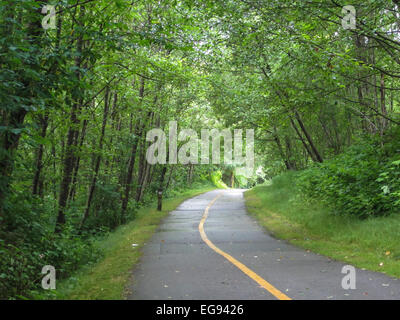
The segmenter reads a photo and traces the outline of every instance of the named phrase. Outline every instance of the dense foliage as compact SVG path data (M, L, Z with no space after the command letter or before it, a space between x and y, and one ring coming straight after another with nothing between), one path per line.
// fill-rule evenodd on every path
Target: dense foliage
M134 218L136 208L156 199L157 191L164 195L212 180L218 187L251 186L284 171L311 168L303 173L303 190L310 196L325 201L339 212L367 216L392 213L399 209L399 140L400 38L400 2L396 0L352 1L357 13L357 28L344 29L342 25L344 1L309 0L284 1L278 0L248 1L237 0L89 1L0 0L0 92L1 110L0 139L0 298L29 296L29 290L40 285L41 267L46 264L54 265L62 278L68 276L81 265L95 260L98 254L90 245L93 238ZM146 132L157 127L168 132L170 120L177 120L179 129L190 128L198 132L204 128L255 129L257 173L250 177L240 176L234 166L186 164L168 165L160 164L150 165L146 160ZM42 7L55 4L56 24L48 29L42 27Z
M316 165L302 172L297 183L304 194L314 199L321 200L341 214L350 214L365 218L371 216L385 215L400 211L400 163L399 158L400 140L393 138L398 136L398 133L390 133L384 146L380 146L381 141L377 139L372 139L361 144L357 144L350 147L343 153L321 164Z
M53 265L57 271L57 280L68 276L80 266L96 259L98 254L91 245L92 239L134 218L137 208L154 200L158 191L162 191L164 197L198 183L208 183L213 166L194 167L194 164L169 166L157 164L151 166L146 160L146 151L151 142L146 142L146 133L153 128L168 129L169 120L179 120L179 128L201 129L201 118L207 115L195 102L202 99L198 88L193 85L202 79L187 56L194 53L193 43L199 36L192 27L196 15L191 13L190 7L183 2L176 7L176 1L165 1L161 4L150 1L64 1L56 3L44 1L14 1L1 1L0 10L1 29L0 76L1 117L0 136L0 253L0 298L25 296L31 288L40 287L43 265ZM56 29L42 27L42 9L45 4L56 4Z

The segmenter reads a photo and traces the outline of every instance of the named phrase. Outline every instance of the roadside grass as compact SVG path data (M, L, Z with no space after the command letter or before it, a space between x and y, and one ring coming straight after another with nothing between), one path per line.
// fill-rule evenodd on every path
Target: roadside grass
M393 213L389 216L362 219L355 217L336 214L330 209L315 202L307 202L296 190L295 183L296 173L289 173L273 179L271 184L255 187L245 193L246 205L249 213L253 216L275 237L288 240L292 244L329 257L333 259L345 262L359 268L364 268L368 270L381 272L391 276L400 277L400 214Z
M149 207L143 207L138 211L134 220L118 228L104 239L100 240L97 244L104 254L101 260L92 266L88 266L78 271L75 276L66 279L57 283L57 290L53 291L55 299L80 300L111 300L124 299L126 292L126 288L131 278L131 272L141 255L141 249L144 243L149 240L164 217L187 199L208 191L214 190L215 187L208 186L186 191L169 199L163 200L163 209L161 212L157 211L155 203ZM135 247L131 245L135 244L139 245Z

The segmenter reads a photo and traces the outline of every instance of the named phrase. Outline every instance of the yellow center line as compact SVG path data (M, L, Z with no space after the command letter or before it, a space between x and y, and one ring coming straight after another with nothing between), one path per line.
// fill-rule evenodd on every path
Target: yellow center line
M220 249L213 244L208 238L204 230L204 224L208 216L208 212L211 207L222 194L217 195L208 205L205 210L203 216L201 220L198 228L202 239L210 248L225 258L238 268L244 273L273 295L280 300L291 300L291 299L253 271L240 262L230 255Z

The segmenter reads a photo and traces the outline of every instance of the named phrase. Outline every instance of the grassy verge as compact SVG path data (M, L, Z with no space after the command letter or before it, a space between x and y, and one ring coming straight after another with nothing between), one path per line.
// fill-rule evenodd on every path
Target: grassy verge
M163 210L160 212L156 210L156 206L146 207L139 210L135 219L131 222L118 228L106 238L98 243L99 247L103 250L104 256L101 260L93 266L82 269L74 276L57 284L57 290L55 293L57 299L86 299L90 300L101 299L124 299L125 289L131 275L131 271L140 258L141 254L140 250L144 243L149 240L163 218L185 200L202 193L216 188L211 187L205 187L187 191L170 199L163 200ZM139 244L133 248L132 244Z
M391 216L372 218L362 220L355 217L334 214L328 209L317 203L307 203L295 189L295 174L286 174L273 180L271 184L254 188L245 193L246 203L249 212L273 235L279 238L287 240L293 244L324 255L334 259L348 263L357 267L385 273L392 276L400 277L400 215L392 214Z

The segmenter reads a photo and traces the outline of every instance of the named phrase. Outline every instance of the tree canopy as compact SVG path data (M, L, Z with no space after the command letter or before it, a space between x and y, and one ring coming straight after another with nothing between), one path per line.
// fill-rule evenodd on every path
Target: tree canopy
M287 1L207 0L114 0L71 0L55 1L33 0L2 0L0 7L0 90L1 112L0 139L0 250L4 257L0 270L0 278L5 278L10 267L23 272L0 287L0 297L22 295L35 284L34 275L44 259L63 267L61 275L67 276L83 262L89 259L89 237L134 219L136 208L157 198L157 191L168 195L195 184L213 181L219 186L250 187L284 171L311 168L305 183L308 194L322 193L334 199L349 191L349 198L342 198L342 208L350 212L361 209L373 215L400 206L399 164L400 82L400 0L353 0L356 15L354 28L343 28L345 1L328 0ZM146 151L151 143L145 139L148 131L157 127L167 131L170 121L178 121L178 129L254 129L256 167L261 169L251 177L235 176L235 166L191 164L149 164L146 160ZM355 194L364 194L359 207L348 199ZM55 8L55 24L51 26L51 8Z

